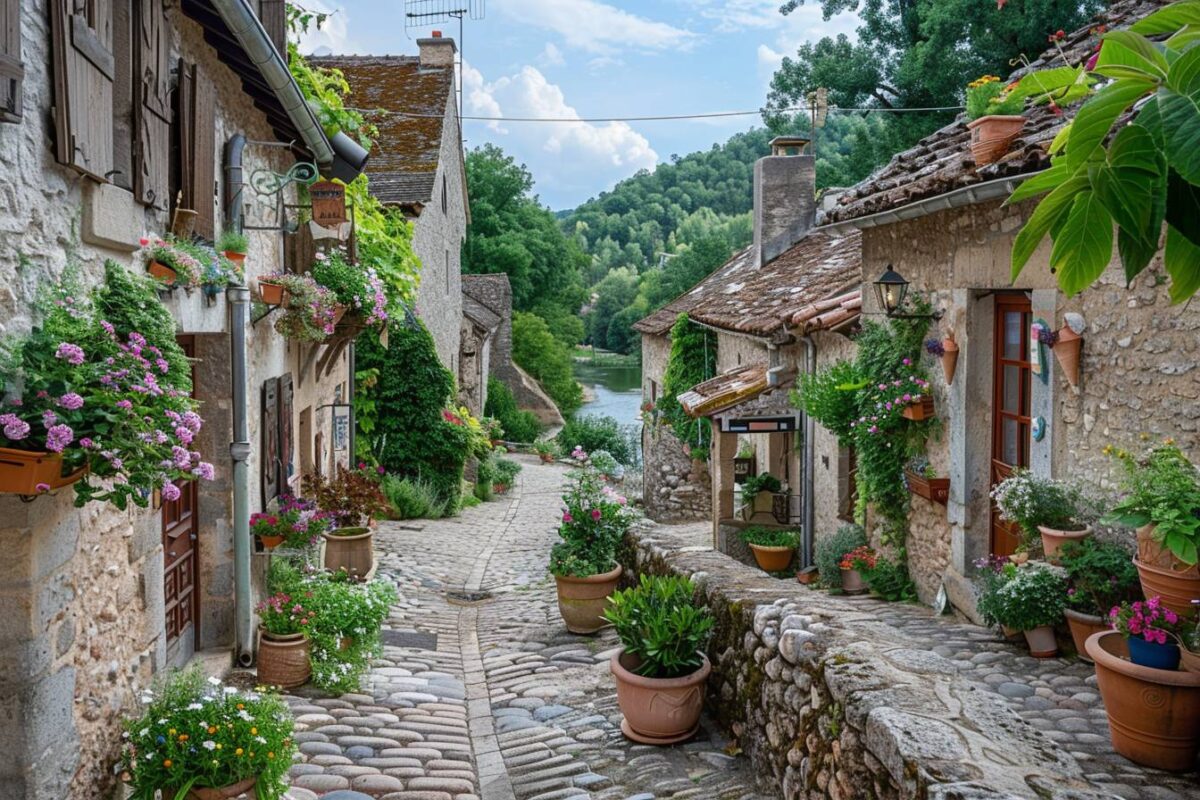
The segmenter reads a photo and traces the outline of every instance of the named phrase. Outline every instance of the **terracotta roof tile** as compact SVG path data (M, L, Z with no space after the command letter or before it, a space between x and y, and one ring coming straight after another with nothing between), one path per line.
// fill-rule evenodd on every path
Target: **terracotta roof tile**
M760 394L768 388L767 377L767 364L758 364L739 367L696 385L677 397L685 412L694 417L708 415L729 407Z
M723 265L683 294L673 300L663 307L634 324L633 329L645 334L662 335L668 332L674 324L679 314L691 311L696 305L702 301L713 288L725 285L731 276L748 267L753 269L753 247L748 247L735 254Z

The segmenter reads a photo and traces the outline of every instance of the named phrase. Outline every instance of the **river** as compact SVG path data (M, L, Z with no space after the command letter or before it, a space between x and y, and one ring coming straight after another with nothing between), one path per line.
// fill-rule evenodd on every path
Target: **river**
M584 416L607 416L615 418L622 426L640 427L641 383L640 366L603 366L590 364L585 361L576 361L574 365L575 378L585 387L586 401L577 413Z

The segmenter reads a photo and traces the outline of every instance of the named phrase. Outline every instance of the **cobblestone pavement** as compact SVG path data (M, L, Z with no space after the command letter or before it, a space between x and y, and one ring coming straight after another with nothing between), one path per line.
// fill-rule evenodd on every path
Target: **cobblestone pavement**
M706 720L694 741L670 749L637 745L623 738L608 661L618 642L610 631L588 637L569 634L558 615L553 581L545 571L559 513L563 469L520 457L524 467L510 496L466 510L456 519L382 524L376 535L379 574L397 582L400 598L385 625L385 648L360 693L333 699L305 690L287 699L296 717L300 757L292 769L293 800L306 800L339 789L352 789L383 800L656 800L750 800L775 796L756 791L746 760L725 755L726 740Z

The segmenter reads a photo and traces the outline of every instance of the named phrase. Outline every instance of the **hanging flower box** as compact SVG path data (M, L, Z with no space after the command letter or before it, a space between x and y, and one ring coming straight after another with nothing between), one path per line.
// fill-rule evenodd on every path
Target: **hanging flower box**
M72 484L83 476L86 469L82 468L64 476L62 455L58 453L20 450L9 448L0 448L0 493L6 493L24 495L35 495Z
M911 469L905 469L906 482L911 493L942 505L947 505L950 483L950 478L927 477Z
M285 297L285 290L282 284L266 278L260 278L257 282L260 301L264 304L270 306L278 306L283 305Z
M928 395L923 395L917 400L912 401L903 408L900 416L913 421L921 421L935 417L935 408L933 398Z

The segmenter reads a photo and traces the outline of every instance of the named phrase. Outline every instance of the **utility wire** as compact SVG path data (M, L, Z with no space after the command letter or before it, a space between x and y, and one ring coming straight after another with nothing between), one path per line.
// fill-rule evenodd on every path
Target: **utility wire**
M564 117L531 117L461 116L462 120L494 122L577 123L622 122L672 121L745 116L757 116L767 112L780 113L811 111L811 106L799 106L791 108L702 113L694 114L572 118ZM961 111L965 106L944 106L940 107L906 108L861 107L830 107L829 112L904 113L923 113ZM394 111L384 109L353 108L349 110L370 115L400 116L410 118L443 118L443 114Z

